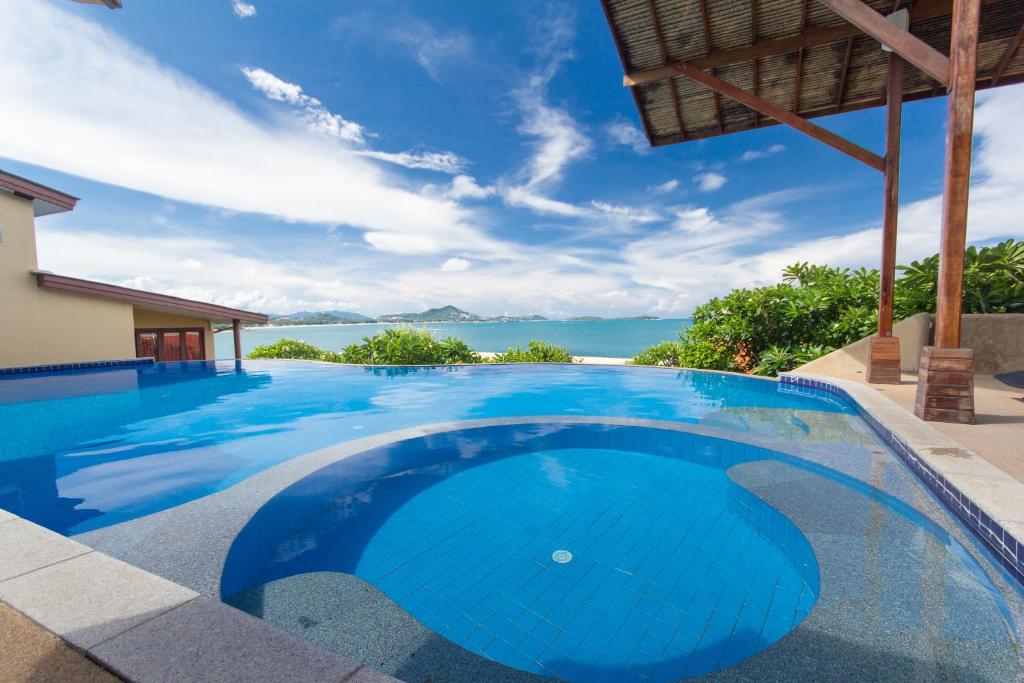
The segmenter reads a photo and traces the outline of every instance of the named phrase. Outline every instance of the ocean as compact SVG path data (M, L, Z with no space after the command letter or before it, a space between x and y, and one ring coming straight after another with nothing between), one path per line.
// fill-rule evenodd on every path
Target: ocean
M456 323L413 323L413 327L427 329L440 339L451 336L462 339L474 350L488 352L501 352L514 345L524 346L531 340L545 341L563 346L572 354L578 356L630 357L650 346L666 340L674 340L689 323L689 319L662 319L656 320L542 321ZM243 353L248 354L255 346L272 343L283 338L298 339L334 352L394 325L379 323L358 324L253 328L242 332ZM230 331L215 335L216 358L230 358L234 355Z

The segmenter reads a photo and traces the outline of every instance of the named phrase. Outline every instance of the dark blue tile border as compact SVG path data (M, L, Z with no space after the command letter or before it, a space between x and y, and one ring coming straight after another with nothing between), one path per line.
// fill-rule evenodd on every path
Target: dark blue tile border
M27 366L0 368L0 375L8 375L55 372L70 370L151 365L156 361L151 357L138 358L56 364Z
M993 554L995 558L1017 582L1024 586L1024 542L1019 541L986 514L970 498L932 468L904 441L870 414L845 390L826 381L798 375L782 374L779 378L780 383L790 390L806 389L830 393L844 400L856 410L859 416L867 422L878 435L915 473L947 508L954 513Z

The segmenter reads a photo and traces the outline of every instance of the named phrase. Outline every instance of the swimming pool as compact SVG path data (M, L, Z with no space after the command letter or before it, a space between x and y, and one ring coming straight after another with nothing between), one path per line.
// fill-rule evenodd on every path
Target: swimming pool
M0 507L61 533L76 534L150 514L226 488L255 473L296 456L340 441L408 426L477 418L535 415L602 415L727 424L781 436L792 434L806 440L798 415L814 413L822 430L848 422L852 409L835 401L781 393L775 383L716 374L605 367L521 366L373 369L294 362L248 361L238 366L232 362L165 363L129 368L0 378L0 424L5 424L5 437L0 445ZM776 422L763 411L781 411L798 421Z
M284 629L408 680L672 680L701 674L764 678L903 679L916 676L1011 680L1020 673L1017 625L1023 612L1017 587L846 403L826 393L725 374L628 367L534 366L374 369L301 363L249 362L173 364L0 379L0 416L6 435L0 450L0 506L252 613Z

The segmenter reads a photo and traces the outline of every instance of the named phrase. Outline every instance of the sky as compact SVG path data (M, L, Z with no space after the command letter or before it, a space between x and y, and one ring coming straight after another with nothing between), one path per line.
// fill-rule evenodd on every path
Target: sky
M77 210L36 221L40 267L54 272L271 313L339 309L375 315L451 304L479 314L687 316L698 304L731 288L776 282L784 266L800 260L846 267L878 267L882 191L880 174L782 125L652 150L647 147L599 1L349 0L126 0L122 11L58 0L0 0L0 168L81 197ZM978 245L1024 237L1024 128L1019 126L1024 86L1011 86L978 95L969 241ZM946 101L944 97L905 105L899 251L901 263L938 251ZM884 144L882 109L818 119L818 123L880 153Z

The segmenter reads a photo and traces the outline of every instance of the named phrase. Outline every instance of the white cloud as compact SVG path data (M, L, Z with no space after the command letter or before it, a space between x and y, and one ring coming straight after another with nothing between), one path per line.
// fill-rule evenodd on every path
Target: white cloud
M469 270L473 264L470 260L459 257L452 257L443 262L439 269L442 272L463 272Z
M266 124L244 113L194 81L156 62L152 57L96 23L51 4L0 0L0 13L9 18L0 24L0 91L4 92L4 105L0 109L0 155L172 199L235 211L261 213L288 220L350 226L370 232L402 235L423 247L429 242L435 249L501 254L509 249L473 225L473 215L452 201L428 197L403 189L404 181L386 174L343 144L328 145L299 126ZM308 106L302 91L253 71L255 82L272 95ZM377 238L375 245L394 245L397 241Z
M591 142L580 130L577 123L566 110L550 106L544 100L545 95L542 89L534 88L520 93L519 100L523 111L524 119L519 129L521 133L535 138L534 153L528 164L526 185L532 188L561 179L564 168L570 163L586 155L591 149Z
M503 195L505 202L510 206L528 208L540 213L571 217L579 217L591 215L587 209L570 203L549 198L535 192L528 186L513 186L505 189Z
M642 131L633 124L625 120L617 120L607 125L605 130L615 143L632 148L637 154L646 154L650 149L647 141Z
M466 175L457 175L452 180L450 188L446 191L446 196L454 200L465 198L478 199L484 199L495 194L496 190L493 186L480 186L473 177Z
M472 45L469 35L456 31L444 32L421 19L406 16L398 21L397 25L390 31L390 38L408 48L416 61L434 80L441 81L444 68L470 56Z
M698 184L700 191L705 192L711 192L722 188L727 182L727 178L723 175L713 171L698 173L694 178L694 182Z
M655 194L666 194L678 189L680 182L676 179L671 179L665 182L648 188L648 191Z
M232 4L232 8L234 12L238 17L243 19L252 17L256 15L257 11L254 5L243 0L233 0Z
M254 87L272 100L284 102L299 109L309 129L316 133L358 145L365 144L368 133L360 124L345 119L340 115L330 112L319 100L304 93L301 86L283 80L263 69L243 67L242 72ZM412 169L422 169L454 174L460 172L466 163L465 159L452 152L415 152L409 151L396 153L373 150L361 150L358 155Z
M785 146L781 144L774 144L767 148L758 150L753 149L745 151L740 157L741 161L750 161L765 158L771 155L776 154L785 150Z
M304 94L301 86L283 80L262 68L242 67L241 70L252 86L272 100L284 102L300 109L304 118L311 130L324 135L360 145L365 143L366 130L359 124L345 119L341 116L330 112L318 99Z
M574 32L570 15L559 14L554 6L549 6L547 14L537 19L539 29L535 38L535 50L545 62L541 68L528 76L525 83L513 93L522 116L518 132L531 138L532 155L517 175L516 181L503 186L502 196L508 205L529 208L540 213L571 217L590 215L590 210L551 198L547 194L562 178L564 170L569 164L588 155L593 144L567 109L551 105L548 101L548 86L563 62L573 55L568 44Z
M383 161L412 169L423 169L452 174L460 173L466 162L462 157L451 152L410 152L392 153L380 151L368 150L358 153L362 156Z
M662 216L656 212L648 209L619 205L614 205L604 202L594 200L590 204L597 210L614 217L623 219L628 222L637 223L650 223L662 220Z

